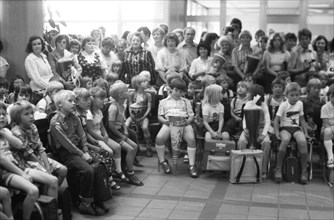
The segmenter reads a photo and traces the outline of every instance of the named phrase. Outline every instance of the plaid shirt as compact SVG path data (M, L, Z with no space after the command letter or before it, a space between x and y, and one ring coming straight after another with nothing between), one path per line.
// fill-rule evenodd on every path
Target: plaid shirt
M234 67L238 66L242 72L246 72L244 71L247 70L247 55L251 55L255 56L259 58L261 57L261 52L260 48L259 50L254 48L254 49L250 47L249 49L244 48L241 43L241 45L240 46L233 49L232 54L232 66Z

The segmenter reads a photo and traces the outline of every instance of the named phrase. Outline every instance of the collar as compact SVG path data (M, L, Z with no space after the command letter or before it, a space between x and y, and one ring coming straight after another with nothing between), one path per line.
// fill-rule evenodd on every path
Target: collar
M297 47L297 50L302 53L311 52L312 52L312 48L311 50L310 45L309 46L307 49L302 48L299 44Z
M69 115L65 115L65 114L59 111L57 111L58 117L59 117L61 121L65 121L65 120L74 116L71 112Z
M173 100L177 101L181 101L185 98L182 97L178 100L174 99L171 95L168 95L166 99L167 100Z

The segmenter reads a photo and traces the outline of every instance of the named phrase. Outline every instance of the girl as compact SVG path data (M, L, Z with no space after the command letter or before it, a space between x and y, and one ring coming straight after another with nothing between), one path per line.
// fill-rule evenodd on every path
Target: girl
M230 119L231 117L230 108L231 110L230 103L230 102L234 96L234 95L233 91L229 89L230 85L233 83L231 78L230 78L226 75L220 75L220 76L216 78L216 83L222 87L222 98L221 103L223 104L224 108L224 121L226 121Z
M8 104L10 104L14 102L14 91L18 88L20 88L23 84L24 86L24 80L21 75L16 75L13 80L11 85L9 87L9 94L7 100Z
M29 168L24 160L18 156L19 151L15 151L16 155L16 159L11 151L10 147L13 147L17 149L22 149L22 142L12 134L10 130L6 128L7 122L6 120L7 116L6 105L0 101L0 167L3 168L1 177L3 182L6 186L14 188L22 191L26 193L27 195L24 200L23 205L23 213L22 220L29 220L33 210L34 204L37 199L39 195L39 190L35 185L31 183L33 181L41 183L46 185L48 189L46 194L57 199L58 182L57 178L53 176L43 172L33 169Z
M77 97L77 114L79 117L83 126L86 131L88 142L90 143L89 148L90 146L89 154L90 154L104 162L106 165L109 177L110 184L112 189L117 190L121 188L113 181L112 174L114 170L115 165L113 159L113 151L105 141L107 138L103 140L98 140L96 135L94 136L89 132L88 125L91 126L96 126L103 125L102 120L102 112L98 109L92 112L99 112L93 116L91 111L88 109L92 106L91 94L87 89L83 88L79 88L74 90ZM112 145L116 148L120 146L112 141ZM99 125L95 120L100 120L101 120ZM101 93L103 93L102 89L98 88ZM98 102L99 97L94 102ZM94 87L92 90L96 89L98 87ZM100 103L95 104L95 106Z
M23 144L23 150L24 148L23 156L30 168L34 168L49 174L55 173L58 178L58 184L61 185L67 174L67 168L58 162L52 159L47 157L45 150L39 137L39 134L37 128L34 124L34 106L27 101L22 100L16 102L13 107L11 111L11 116L13 127L12 132Z
M114 73L116 73L119 77L121 73L122 64L122 61L118 60L117 60L113 62L111 68L111 72Z
M126 126L129 127L131 122L136 124L137 126L141 126L144 134L144 138L146 143L146 150L147 148L146 155L148 157L152 157L152 145L151 141L150 132L148 128L149 122L148 117L151 111L152 103L152 95L144 90L149 86L149 82L147 78L141 75L137 75L132 78L132 83L131 81L132 87L136 90L131 93L128 100L129 100L130 117L126 120ZM132 109L134 107L139 107L141 110L139 114Z
M86 77L82 77L81 80L81 82L80 83L82 88L86 88L88 90L93 87L93 83L92 78L91 78L87 76Z
M213 139L219 140L217 139L222 139L222 129L224 121L224 107L220 102L222 98L222 87L218 85L214 84L207 86L204 93L203 103L202 104L203 124L207 131L205 134L205 141L209 141Z

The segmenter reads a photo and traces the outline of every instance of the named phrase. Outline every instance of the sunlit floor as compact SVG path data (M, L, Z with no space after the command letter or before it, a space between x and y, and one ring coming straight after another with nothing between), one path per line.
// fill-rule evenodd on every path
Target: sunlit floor
M155 153L154 158L148 158L144 156L138 157L146 167L136 169L137 176L142 179L145 185L141 187L132 186L120 183L122 188L118 191L114 191L113 199L105 203L111 210L104 216L99 217L85 216L80 214L75 211L73 214L73 220L90 219L109 219L107 220L130 219L154 220L161 219L187 219L191 220L200 219L299 219L334 219L334 193L333 188L329 188L321 178L317 174L309 184L305 185L286 183L277 184L270 180L266 180L260 184L249 184L233 185L228 182L228 174L220 172L210 172L202 173L199 178L193 179L189 177L187 165L183 165L180 158L178 169L176 175L171 174L169 175L157 172L157 158Z

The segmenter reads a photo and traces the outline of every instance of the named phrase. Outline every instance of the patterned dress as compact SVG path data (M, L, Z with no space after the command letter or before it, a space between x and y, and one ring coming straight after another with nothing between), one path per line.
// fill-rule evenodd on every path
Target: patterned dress
M78 61L82 68L82 72L81 76L83 77L87 76L91 78L94 81L99 78L102 78L102 69L105 69L105 64L101 63L101 61L100 56L96 53L95 53L92 55L94 59L90 59L87 57L81 52L80 52L78 56Z

